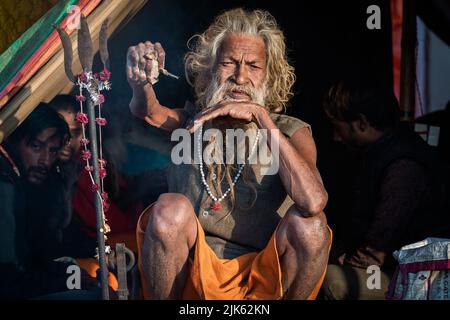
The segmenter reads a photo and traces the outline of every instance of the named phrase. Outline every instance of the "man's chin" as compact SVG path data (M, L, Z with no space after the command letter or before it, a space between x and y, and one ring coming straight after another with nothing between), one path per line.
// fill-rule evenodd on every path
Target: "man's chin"
M230 101L243 102L249 102L252 100L250 96L246 94L242 93L228 93L226 97L226 100Z
M343 148L348 151L353 153L358 152L359 152L364 149L363 148L354 143L350 142L349 142L342 141L338 143L343 147L341 148Z
M29 184L35 187L39 187L43 184L44 180L43 179L39 179L29 178L28 180Z
M31 185L35 186L39 186L43 184L46 179L48 175L36 174L32 174L28 176L28 181Z
M62 162L68 162L72 157L72 153L70 152L60 152L58 155L58 160Z

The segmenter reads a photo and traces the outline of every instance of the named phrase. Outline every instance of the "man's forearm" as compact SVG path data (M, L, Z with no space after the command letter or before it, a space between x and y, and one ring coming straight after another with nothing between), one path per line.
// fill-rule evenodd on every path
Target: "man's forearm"
M160 104L152 87L149 83L144 86L133 88L133 96L129 105L131 113L137 117L144 120L149 124L153 126L170 132L180 127L185 121L183 114L179 109L172 109Z
M143 86L133 87L133 95L129 107L132 114L139 118L143 119L147 116L152 116L150 115L155 114L160 106L159 102L156 97L154 90L150 84L147 84Z
M361 268L366 268L371 265L383 266L388 255L388 253L383 251L377 250L372 247L368 245L365 245L360 247L354 252L348 256L345 256L344 263L350 265Z

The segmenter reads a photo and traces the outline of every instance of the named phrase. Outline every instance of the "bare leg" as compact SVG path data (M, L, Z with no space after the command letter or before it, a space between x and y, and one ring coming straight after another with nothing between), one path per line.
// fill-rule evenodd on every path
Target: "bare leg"
M149 208L150 212L148 224L146 228L142 252L142 262L145 281L149 284L151 295L153 299L175 299L180 298L187 278L189 252L195 245L197 234L197 227L194 210L189 201L186 197L180 194L164 194L159 197L157 201L153 206Z
M286 299L306 299L313 290L326 268L328 259L328 247L330 243L330 235L326 225L326 218L323 212L313 217L306 218L301 216L298 210L292 206L288 211L282 220L277 230L276 238L282 273L282 283Z

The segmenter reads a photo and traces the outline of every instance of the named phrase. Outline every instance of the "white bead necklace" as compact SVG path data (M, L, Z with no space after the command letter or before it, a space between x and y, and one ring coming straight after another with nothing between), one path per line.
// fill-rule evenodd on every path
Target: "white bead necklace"
M199 159L200 165L199 163L201 177L201 181L206 190L206 191L209 196L214 202L211 207L211 209L216 210L220 210L222 207L220 203L229 194L239 178L244 168L245 163L240 165L238 172L232 180L231 184L222 196L218 198L212 194L211 188L209 186L206 181L205 175L203 169L202 144L203 130L203 126L200 126L199 130L198 139L198 153ZM260 134L259 130L258 130L248 158L248 161L252 157L256 149L259 140Z

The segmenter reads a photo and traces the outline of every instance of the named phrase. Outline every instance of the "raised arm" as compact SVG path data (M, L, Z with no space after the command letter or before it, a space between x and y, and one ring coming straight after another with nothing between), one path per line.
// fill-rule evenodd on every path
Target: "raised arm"
M185 117L182 109L174 109L161 105L156 96L153 86L157 81L152 71L153 60L157 58L159 70L164 69L165 57L165 53L160 43L153 43L147 41L144 43L139 43L138 45L129 47L127 54L127 65L126 69L128 82L133 91L133 96L129 105L131 113L135 116L146 121L149 124L156 127L170 132L182 126L185 121Z

